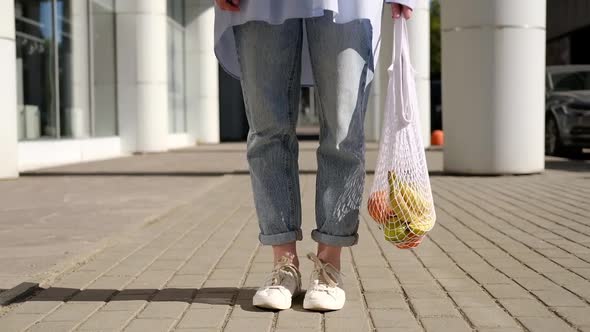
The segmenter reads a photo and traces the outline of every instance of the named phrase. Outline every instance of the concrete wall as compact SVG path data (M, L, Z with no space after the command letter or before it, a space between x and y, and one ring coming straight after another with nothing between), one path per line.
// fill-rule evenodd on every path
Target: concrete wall
M408 22L408 32L409 36L411 61L416 73L415 77L418 101L418 105L420 113L420 124L424 146L429 148L431 140L431 115L430 72L430 0L418 0L414 9L412 17Z
M10 178L18 176L17 135L17 105L16 72L14 10L14 1L0 1L0 74L0 101L2 101L2 106L0 112L0 178Z

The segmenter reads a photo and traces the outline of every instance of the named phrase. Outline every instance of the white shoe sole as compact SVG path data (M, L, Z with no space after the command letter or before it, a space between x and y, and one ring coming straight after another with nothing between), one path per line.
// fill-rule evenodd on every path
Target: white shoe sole
M257 307L266 309L283 310L291 308L292 304L292 298L286 299L275 299L268 297L261 297L253 296L253 305Z
M303 307L305 310L316 311L330 311L339 310L343 308L344 304L344 302L340 304L336 303L327 304L320 301L305 299L304 298Z

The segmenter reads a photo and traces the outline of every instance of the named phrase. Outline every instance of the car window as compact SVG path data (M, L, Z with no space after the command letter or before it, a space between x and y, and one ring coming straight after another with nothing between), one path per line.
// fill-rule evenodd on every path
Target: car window
M553 74L552 78L555 91L569 91L590 90L590 70L585 72L577 72L565 73Z

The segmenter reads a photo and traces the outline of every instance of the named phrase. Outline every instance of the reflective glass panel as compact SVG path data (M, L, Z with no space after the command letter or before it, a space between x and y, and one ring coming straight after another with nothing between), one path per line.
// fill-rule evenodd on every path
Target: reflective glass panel
M58 133L56 106L55 54L53 44L54 31L53 24L53 5L51 1L27 0L15 0L15 7L17 82L18 132L19 140L31 140L35 139L57 137Z

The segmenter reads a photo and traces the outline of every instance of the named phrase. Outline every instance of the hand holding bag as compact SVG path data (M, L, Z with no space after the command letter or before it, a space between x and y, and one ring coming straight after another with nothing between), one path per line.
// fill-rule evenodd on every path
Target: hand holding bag
M380 226L384 233L385 239L400 248L404 249L417 247L435 224L436 216L421 133L414 73L410 60L406 20L402 18L395 21L394 30L394 50L392 58L392 65L388 68L389 80L385 108L384 120L374 181L368 203L369 214Z

